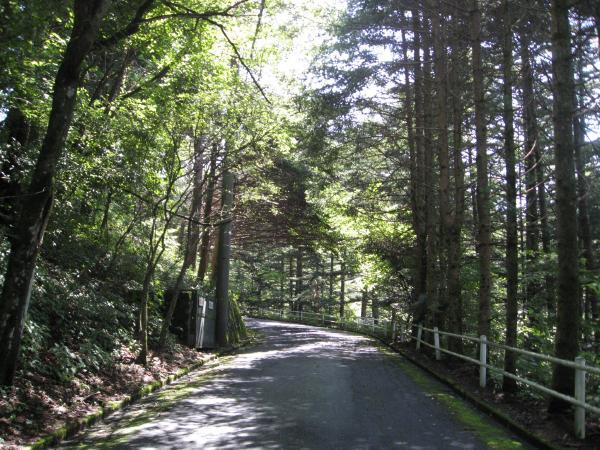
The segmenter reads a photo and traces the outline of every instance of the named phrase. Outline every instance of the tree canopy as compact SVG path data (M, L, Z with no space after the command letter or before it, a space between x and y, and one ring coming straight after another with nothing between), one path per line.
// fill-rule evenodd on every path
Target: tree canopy
M600 241L599 128L600 9L586 1L370 0L312 2L197 0L75 1L5 0L0 7L0 386L40 376L57 383L73 383L80 374L114 365L119 352L128 349L142 366L177 345L172 322L179 291L193 289L220 302L220 326L239 327L239 310L257 307L332 313L344 317L393 318L408 325L420 322L458 334L485 335L492 340L571 360L580 354L597 365L600 341L598 247ZM536 367L508 353L498 356L508 373L529 373L567 395L573 392L573 369ZM495 380L507 394L520 389L512 379ZM564 403L551 401L551 411L564 411ZM451 350L462 351L463 343L453 340Z

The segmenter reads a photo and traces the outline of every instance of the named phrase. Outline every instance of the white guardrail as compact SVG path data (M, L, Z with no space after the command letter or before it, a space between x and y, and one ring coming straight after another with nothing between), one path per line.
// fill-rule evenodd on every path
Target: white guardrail
M575 406L574 423L575 435L581 439L585 438L586 410L600 415L600 408L586 402L586 373L600 375L600 368L586 365L584 357L576 357L574 361L566 360L551 356L504 345L490 341L483 335L478 338L474 336L462 335L441 331L436 327L431 329L418 324L417 331L417 337L409 336L416 341L416 347L418 351L423 344L434 349L436 360L441 359L441 353L445 353L475 364L479 365L479 383L481 387L485 387L487 378L487 368L509 378L516 380L546 394L558 398ZM562 365L575 370L574 387L574 397L556 391L533 381L508 372L498 367L488 364L487 358L488 354L488 346L494 347L531 357L540 360ZM479 345L479 360L440 347L440 335L472 341ZM433 333L434 344L429 343L422 339L423 331Z
M421 349L421 344L433 348L437 360L441 360L441 354L445 353L479 366L479 384L483 388L487 385L487 369L518 381L548 395L558 398L575 406L574 422L575 434L579 439L584 439L586 431L586 411L600 415L600 408L586 402L586 374L600 375L600 368L586 365L585 358L578 357L573 361L566 360L489 341L484 335L478 337L441 331L436 327L431 329L418 324L416 337L411 335L408 328L403 324L370 318L358 318L353 321L346 321L336 316L323 313L266 309L255 310L258 317L274 318L318 325L348 329L379 337L402 341L415 340L417 350ZM526 378L508 372L488 363L488 347L493 347L571 368L575 369L574 397L556 391ZM440 336L446 336L473 342L479 345L479 360L468 356L445 349L440 344ZM423 339L423 331L433 334L433 345Z
M401 334L397 332L397 326L389 321L370 318L358 318L352 321L341 320L338 316L323 313L319 313L307 311L294 311L260 308L256 310L257 314L263 317L278 318L285 320L294 320L304 323L309 323L317 325L338 327L352 330L379 337L389 338L393 340Z

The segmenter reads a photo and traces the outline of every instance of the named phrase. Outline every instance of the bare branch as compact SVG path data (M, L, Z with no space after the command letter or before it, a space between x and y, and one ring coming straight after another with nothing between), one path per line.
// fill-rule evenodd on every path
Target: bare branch
M219 28L221 32L229 44L232 48L237 58L242 65L245 69L251 78L254 84L260 92L266 102L270 105L271 103L263 89L260 85L252 72L241 55L236 45L229 37L226 32L224 25L210 19L205 19L210 23Z
M138 32L141 25L144 21L144 16L155 6L155 0L144 0L138 8L131 22L124 28L108 38L98 41L97 46L100 47L109 47L116 44L117 42Z
M143 82L139 85L130 91L120 96L120 99L125 99L134 96L147 86L153 83L162 79L171 69L172 65L168 64L162 68L162 69L149 79Z
M251 59L253 56L256 42L259 34L263 16L266 5L266 0L261 0L260 8L259 12L255 31L254 36L252 41L251 52Z

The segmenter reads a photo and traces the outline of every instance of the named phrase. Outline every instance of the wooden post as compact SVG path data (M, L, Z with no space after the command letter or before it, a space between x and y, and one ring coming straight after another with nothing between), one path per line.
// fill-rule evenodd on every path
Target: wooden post
M420 350L422 334L422 324L419 324L418 327L417 336L416 349L419 350Z
M485 335L481 335L480 338L480 387L484 388L486 387L487 369L486 365L487 363L487 340Z
M574 388L575 399L581 402L585 402L586 398L586 373L585 368L586 362L583 357L575 357L575 363L582 367L575 370L575 390ZM575 414L574 418L575 422L575 436L580 439L585 439L586 427L585 419L586 411L584 407L580 406L575 406Z
M434 327L434 338L435 352L435 356L436 360L440 360L441 358L440 344L438 327Z

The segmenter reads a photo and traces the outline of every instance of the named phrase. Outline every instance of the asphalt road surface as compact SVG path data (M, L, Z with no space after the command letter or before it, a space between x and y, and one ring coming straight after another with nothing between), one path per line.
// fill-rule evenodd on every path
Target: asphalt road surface
M368 338L347 333L294 324L249 319L248 324L265 335L264 342L237 355L211 374L185 380L174 390L176 394L163 396L168 407L160 408L161 400L147 401L96 429L72 446L80 448L164 449L387 449L395 448L419 449L480 449L489 448L474 427L467 426L442 402L422 390L391 357L380 352ZM481 417L489 426L500 427ZM513 437L511 443L519 445Z

